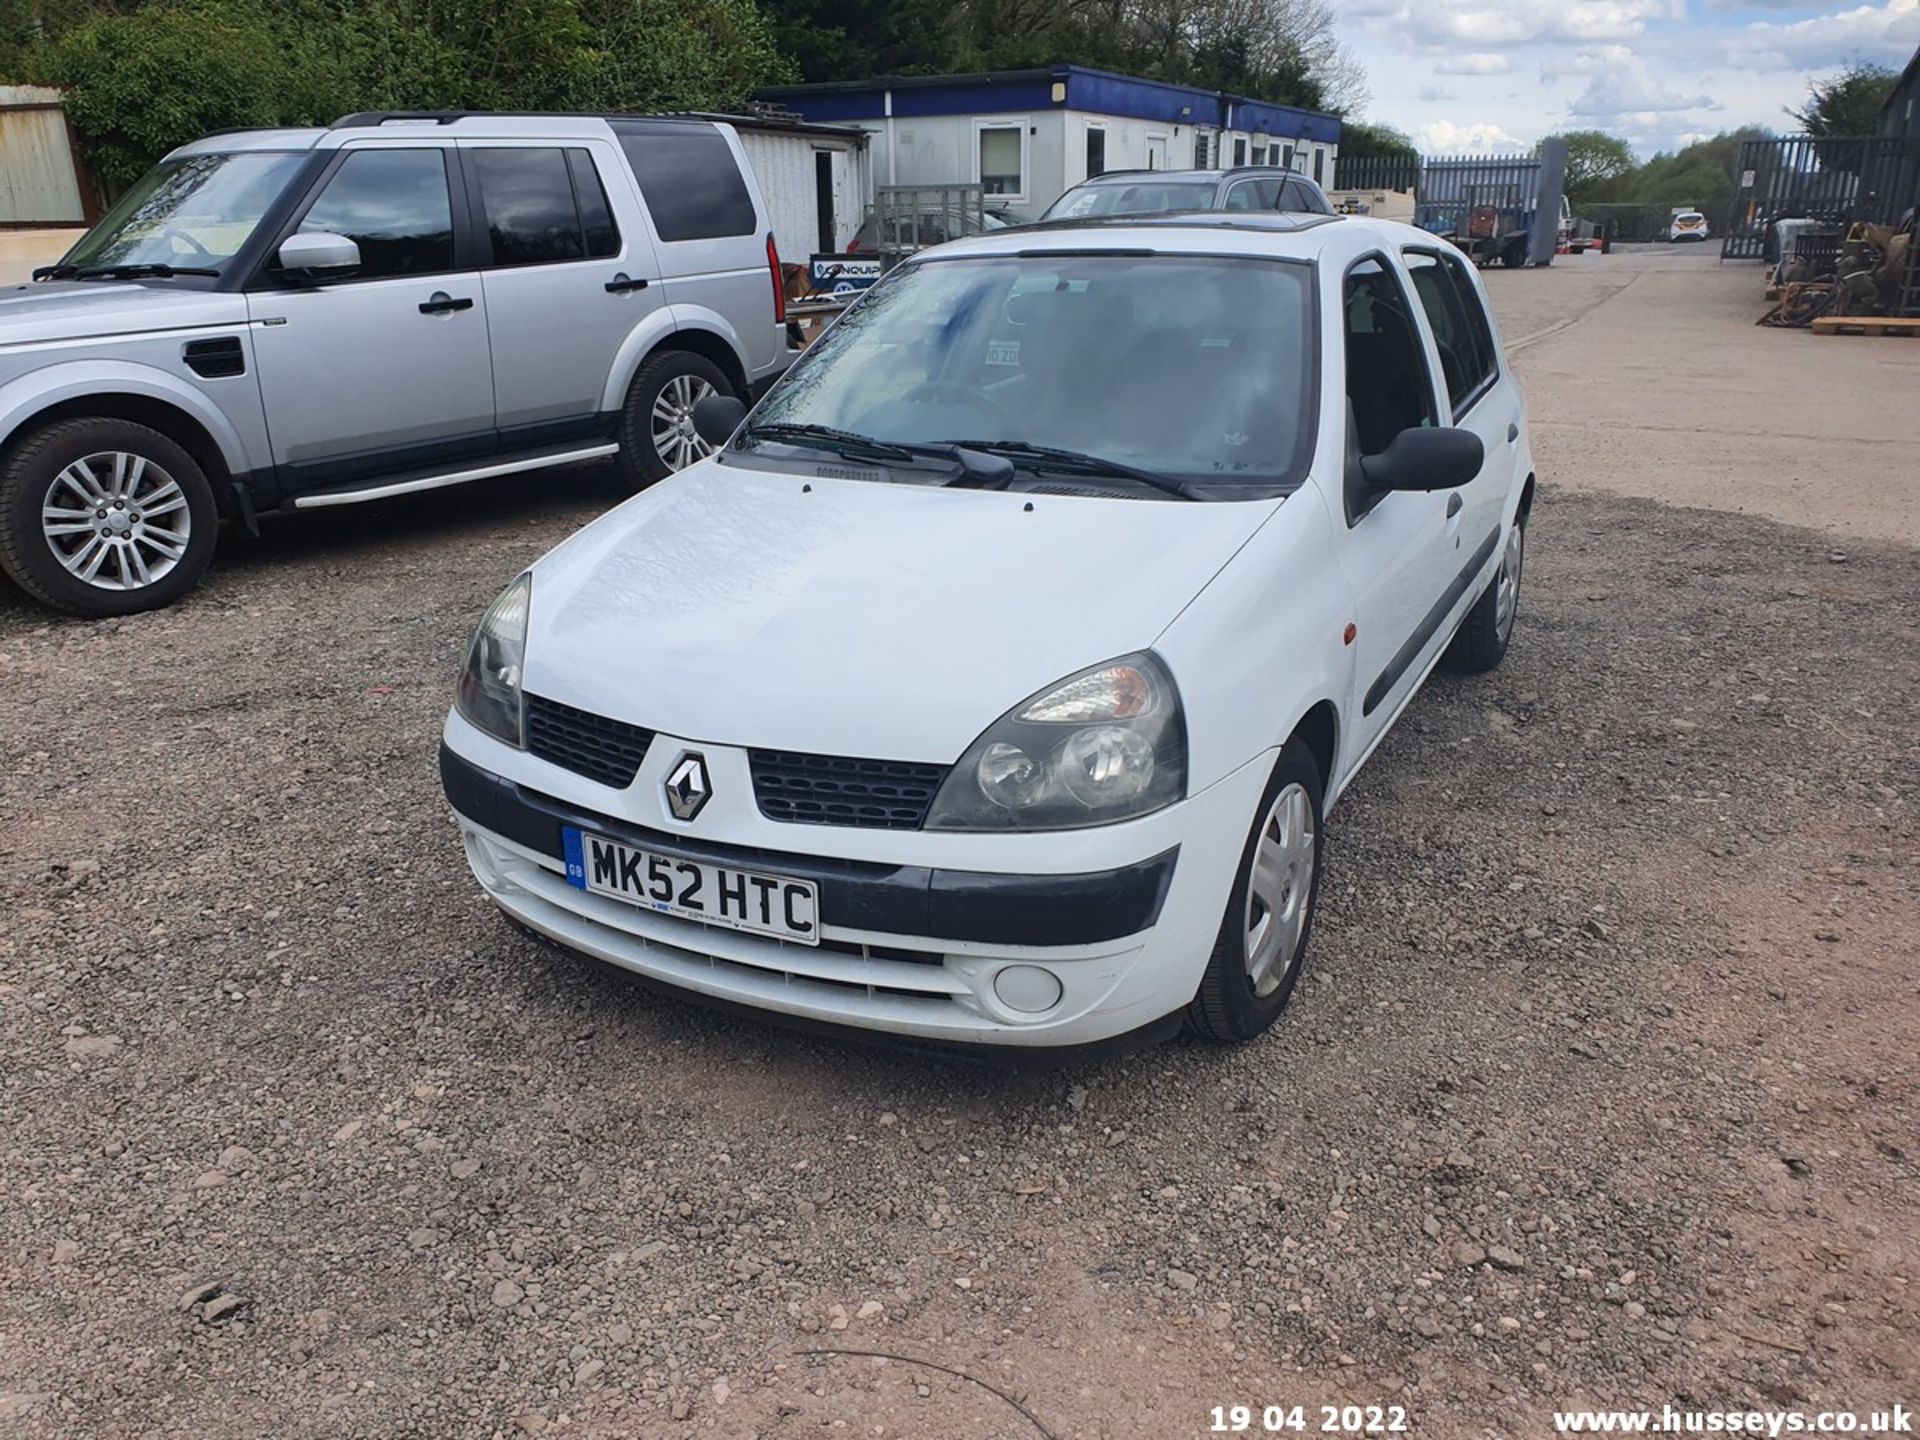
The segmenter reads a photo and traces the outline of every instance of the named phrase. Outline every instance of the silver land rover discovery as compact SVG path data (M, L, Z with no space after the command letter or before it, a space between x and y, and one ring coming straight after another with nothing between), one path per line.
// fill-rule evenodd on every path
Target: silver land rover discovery
M704 120L408 113L351 115L327 129L218 133L170 153L60 260L23 286L0 288L0 566L32 596L78 615L110 616L167 605L199 581L223 518L251 526L262 511L348 504L608 454L638 487L709 453L692 424L693 405L713 392L746 396L776 377L788 359L779 263L765 206L733 129Z

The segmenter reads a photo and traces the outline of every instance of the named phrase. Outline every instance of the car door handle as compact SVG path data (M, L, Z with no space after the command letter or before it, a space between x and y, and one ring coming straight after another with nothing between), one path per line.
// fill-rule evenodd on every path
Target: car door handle
M1510 422L1507 433L1507 440L1509 444L1516 443L1519 437L1520 431L1516 422Z
M632 279L623 273L619 273L611 280L606 283L604 288L609 293L623 293L646 289L650 283L646 278Z
M426 301L419 304L418 309L422 314L435 314L467 310L471 308L474 302L469 297L455 298L441 292L436 292Z
M1464 503L1460 494L1456 492L1449 496L1445 514L1449 520L1458 515L1463 508Z

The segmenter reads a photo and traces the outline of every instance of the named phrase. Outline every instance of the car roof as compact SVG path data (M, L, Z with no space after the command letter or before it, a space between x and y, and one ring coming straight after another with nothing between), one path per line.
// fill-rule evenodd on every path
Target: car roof
M1169 254L1235 255L1313 260L1325 253L1337 259L1359 256L1371 250L1432 249L1445 243L1430 233L1408 225L1368 217L1280 212L1231 212L1208 210L1137 216L1088 217L1015 227L952 241L918 253L907 264L967 257L1048 255L1124 251Z
M1218 169L1128 169L1108 170L1097 176L1090 177L1074 188L1120 183L1132 183L1148 176L1158 181L1189 181L1218 183L1225 180L1247 177L1259 178L1280 177L1302 181L1310 185L1315 184L1310 177L1283 167L1250 165Z
M725 123L703 115L635 115L523 112L397 111L358 113L341 117L329 127L216 130L178 147L171 154L219 153L248 150L310 150L330 139L344 140L358 134L376 133L388 136L417 134L508 139L606 137L613 128L625 131L641 128L729 128Z

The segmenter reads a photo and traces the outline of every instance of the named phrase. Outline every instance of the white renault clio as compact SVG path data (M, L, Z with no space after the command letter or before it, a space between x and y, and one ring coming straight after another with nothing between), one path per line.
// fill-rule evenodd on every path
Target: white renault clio
M704 401L699 423L724 449L594 521L514 580L482 620L445 729L441 772L475 875L508 915L563 944L702 997L796 1018L943 1042L1055 1048L1192 1030L1241 1041L1271 1025L1297 983L1315 911L1326 813L1443 655L1475 671L1498 664L1513 626L1533 480L1524 414L1471 265L1423 231L1352 218L1209 214L1006 230L923 252L868 292L744 420L737 401Z

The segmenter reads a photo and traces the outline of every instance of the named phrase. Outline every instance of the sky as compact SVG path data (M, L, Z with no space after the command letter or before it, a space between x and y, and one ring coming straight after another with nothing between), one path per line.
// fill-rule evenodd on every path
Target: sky
M1526 146L1546 134L1569 129L1602 129L1626 139L1642 158L1748 123L1783 131L1795 128L1783 109L1805 101L1808 80L1862 59L1900 69L1920 46L1920 0L1626 0L1330 0L1341 39L1365 69L1370 97L1362 118L1402 128L1428 154Z

